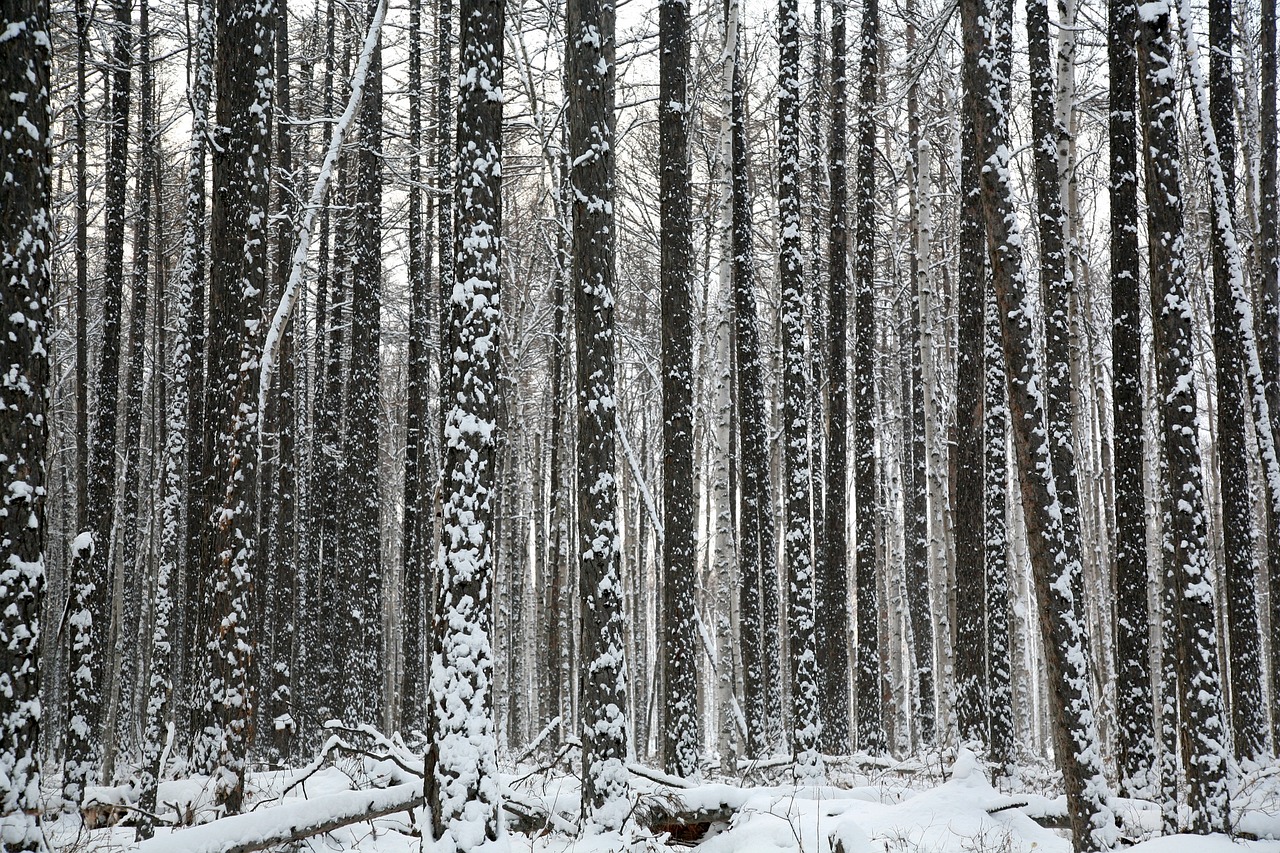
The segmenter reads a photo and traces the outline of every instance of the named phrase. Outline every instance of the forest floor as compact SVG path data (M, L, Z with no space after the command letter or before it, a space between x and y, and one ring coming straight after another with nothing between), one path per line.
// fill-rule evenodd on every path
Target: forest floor
M511 803L504 840L494 849L516 853L662 853L696 847L708 853L828 853L841 847L845 853L1069 853L1071 846L1063 824L1066 805L1053 773L1042 765L1025 767L1018 778L994 786L972 754L965 751L945 765L938 757L893 762L855 757L830 760L820 784L796 784L783 760L743 766L738 775L692 785L633 764L633 815L625 834L577 835L578 778L567 765L509 767L502 777L504 801ZM127 786L91 790L120 823L91 830L73 816L44 824L54 853L212 853L249 849L300 826L378 811L391 813L371 820L361 820L273 849L315 853L417 853L422 850L421 761L409 750L387 748L380 760L330 748L307 767L250 774L246 816L220 819L206 777L192 777L161 783L160 816L186 826L159 829L155 839L139 847L127 806L135 799ZM1233 804L1237 830L1245 840L1187 835L1160 837L1160 812L1155 804L1131 799L1117 801L1123 846L1138 853L1280 853L1280 764L1247 771ZM673 812L691 816L692 826L681 826L668 818ZM535 823L552 825L552 829L529 830L530 815Z

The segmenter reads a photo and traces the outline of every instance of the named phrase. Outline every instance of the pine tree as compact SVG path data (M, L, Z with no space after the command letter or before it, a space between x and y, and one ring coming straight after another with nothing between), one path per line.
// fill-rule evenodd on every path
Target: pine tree
M1181 754L1191 812L1190 827L1197 832L1226 831L1228 820L1228 733L1222 707L1212 589L1205 578L1210 565L1202 465L1196 437L1197 407L1192 351L1191 308L1185 253L1182 192L1172 59L1171 8L1167 2L1142 7L1139 16L1139 86L1148 206L1149 261L1155 332L1155 350L1164 450L1164 558L1172 612L1165 612L1165 637L1174 637Z
M222 1L217 14L217 126L226 130L220 146L213 149L213 207L211 238L209 381L216 404L205 413L216 430L213 467L218 509L213 516L206 572L210 580L212 611L208 628L209 676L207 711L212 723L209 743L227 813L236 814L243 804L247 746L251 739L254 703L252 668L254 585L258 572L255 495L258 461L258 361L261 355L263 297L268 281L267 257L272 121L276 13L271 0L245 4Z
M878 66L880 47L878 0L864 2L860 36L859 101L862 112L859 121L855 200L855 341L853 378L855 545L857 616L857 745L860 750L874 754L886 748L881 706L883 684L878 637L879 609L877 592L880 570L876 539L877 516L882 504L876 479L875 424L877 417L874 353L877 331L875 312L876 227L875 202L877 149L875 112L878 101Z
M1259 257L1260 325L1258 337L1262 370L1266 381L1266 396L1271 416L1273 446L1280 446L1280 220L1277 191L1277 152L1280 147L1280 136L1277 132L1277 97L1276 4L1263 2L1261 6L1261 41L1260 48L1261 82L1260 108L1259 233L1256 242ZM1267 542L1270 610L1270 625L1280 625L1280 516L1272 510L1267 519L1268 537ZM1270 645L1271 729L1273 753L1280 754L1280 703L1274 700L1280 693L1280 642L1273 629Z
M500 321L502 112L501 92L504 44L505 3L501 0L463 0L458 11L461 24L458 87L456 185L457 232L452 247L454 289L450 291L443 331L452 361L445 405L444 498L428 708L429 742L425 763L426 797L432 820L432 836L442 850L471 850L499 836L498 777L491 692L493 656L489 633L492 622L491 582L495 548L493 499L496 483L496 414L498 335Z
M583 747L583 818L605 830L620 830L628 810L626 691L617 489L614 478L616 406L613 315L614 295L614 92L615 70L614 7L611 0L570 0L567 9L566 91L569 103L569 154L573 226L572 280L576 286L574 297L577 351L579 600L582 608L580 645L580 710Z
M661 318L663 437L662 541L663 601L663 678L668 716L663 738L663 765L670 772L682 777L697 776L701 741L698 704L698 659L700 652L695 612L696 559L694 549L696 517L693 489L693 337L691 279L693 268L689 138L689 13L687 0L659 0L659 118Z
M847 486L848 474L846 433L848 429L847 289L848 275L847 230L848 206L846 156L847 109L846 0L831 0L831 119L828 155L829 207L828 273L827 382L828 410L824 526L822 556L820 563L821 609L817 616L817 666L821 675L822 751L843 755L849 748L849 627L845 603L848 597L847 558Z
M1127 796L1154 796L1156 742L1150 669L1150 619L1148 597L1152 579L1148 571L1145 501L1143 389L1140 316L1136 91L1136 6L1128 0L1110 0L1108 7L1108 54L1110 89L1109 144L1111 155L1109 175L1111 283L1112 302L1113 450L1115 464L1113 509L1116 524L1113 573L1115 603L1117 738L1120 791Z
M1008 538L1006 521L1008 470L1006 456L1007 416L1005 367L1000 345L1000 327L994 296L989 290L984 296L984 407L983 411L984 479L983 511L984 527L984 581L986 621L987 679L987 722L986 739L990 758L998 773L1008 779L1015 756L1010 637L1010 590L1007 554Z
M43 851L46 845L40 823L40 668L41 610L45 587L45 511L50 369L46 337L50 304L50 255L54 243L48 207L51 189L50 102L51 58L48 3L27 1L7 3L0 17L6 37L0 68L0 86L7 95L0 104L0 201L0 306L5 332L0 337L0 476L3 480L3 509L0 513L0 672L4 672L0 700L0 772L0 838L6 851Z
M811 775L818 771L820 719L814 624L815 612L813 566L811 557L809 428L806 407L808 393L804 319L805 291L802 264L800 192L800 26L797 0L779 0L779 41L778 196L780 239L779 277L782 295L781 310L783 374L781 391L784 453L784 501L786 516L785 553L789 591L788 621L792 710L791 748L799 766Z

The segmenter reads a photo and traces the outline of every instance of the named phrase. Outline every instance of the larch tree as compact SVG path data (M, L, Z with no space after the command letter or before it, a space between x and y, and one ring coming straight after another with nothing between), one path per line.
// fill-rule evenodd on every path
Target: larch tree
M1071 821L1073 848L1078 851L1108 849L1115 841L1116 827L1102 762L1087 669L1082 600L1075 593L1074 573L1080 571L1079 562L1072 564L1067 551L1048 432L1045 374L1034 345L1036 333L1023 262L1022 245L1009 182L1008 95L1007 63L1000 59L1007 54L1012 17L1000 4L1005 1L962 0L961 27L967 39L978 33L978 90L984 95L975 106L974 129L990 147L981 172L981 200L988 238L988 256L998 311L1007 375L1009 406L1024 522L1044 650L1054 751L1063 775Z
M695 600L696 574L695 535L693 399L693 334L691 281L694 261L692 238L689 138L689 70L690 48L689 3L685 0L659 0L659 168L663 459L662 518L663 626L661 641L667 720L663 737L663 767L683 778L697 776L701 741L698 704L698 659L701 654Z
M351 283L350 346L346 379L342 528L339 547L339 597L346 655L339 663L345 695L342 704L351 721L379 721L382 713L383 648L383 590L380 539L379 441L381 354L382 261L382 148L383 100L381 42L379 38L371 53L359 116L351 227ZM365 21L373 21L383 0L368 0Z
M1210 565L1203 466L1196 437L1198 419L1192 333L1179 148L1171 18L1177 12L1166 2L1139 7L1139 87L1148 216L1148 250L1155 335L1154 346L1162 427L1164 477L1162 550L1166 566L1166 601L1173 611L1164 613L1165 646L1176 646L1174 657L1182 766L1187 785L1191 829L1198 832L1226 831L1228 825L1230 737L1223 711L1212 588L1206 578Z
M104 209L104 272L101 295L102 338L96 380L96 407L91 436L85 524L72 546L71 591L68 620L69 670L71 674L64 774L64 802L76 808L102 759L103 694L110 615L109 600L110 557L116 498L116 456L123 286L132 47L132 0L115 0L111 90Z
M1156 748L1153 689L1150 674L1150 611L1148 597L1153 578L1148 570L1139 262L1139 221L1138 194L1136 5L1128 0L1109 0L1108 7L1109 123L1109 187L1112 327L1112 397L1114 484L1112 493L1115 528L1113 567L1118 773L1121 793L1127 796L1153 796Z
M256 495L258 459L258 362L261 355L263 302L269 274L267 261L276 13L272 0L243 3L220 0L216 20L216 123L220 145L213 147L213 204L211 230L209 383L214 405L205 413L216 430L213 453L214 489L217 497L206 567L212 605L208 627L209 683L206 702L210 721L208 750L214 764L219 792L228 813L237 814L243 805L247 752L252 735L255 694L252 668L255 585L259 571L256 522Z
M603 830L620 830L628 812L626 678L615 450L617 407L614 359L615 242L614 195L615 190L614 107L615 63L614 6L611 0L570 0L567 9L566 91L568 98L568 149L573 242L572 257L577 355L577 458L580 630L580 722L583 747L583 818Z
M738 547L740 557L739 634L743 674L747 755L763 756L778 745L781 721L780 638L776 552L776 529L770 490L769 442L764 389L764 372L755 289L753 199L749 177L751 169L746 132L746 96L742 66L741 6L730 6L732 42L726 49L732 63L730 164L732 185L731 237L732 251L731 271L734 325L732 360L740 439L739 470L740 511Z
M847 557L848 408L847 307L848 273L848 196L846 159L847 97L846 0L831 0L831 116L828 155L829 210L827 330L827 444L823 546L819 565L822 606L817 616L817 666L821 674L822 748L826 753L843 754L849 749L850 692L848 640L850 635L846 603L848 596Z
M45 592L46 474L50 372L47 336L51 293L50 258L53 242L49 203L51 190L50 99L51 51L48 3L26 0L7 4L0 16L6 43L0 61L0 85L7 94L0 107L0 227L0 304L4 333L0 337L0 478L4 482L0 516L0 679L0 810L0 847L15 853L46 850L41 818L40 668L41 610Z
M779 0L778 197L783 378L782 385L783 488L786 518L784 542L789 594L788 634L790 651L791 713L791 748L800 772L813 776L819 772L820 713L814 627L815 609L810 514L811 477L807 405L808 393L801 216L800 185L800 20L797 0Z
M459 10L460 42L454 198L457 217L452 252L454 283L443 315L449 396L445 401L442 523L428 699L429 742L425 762L426 798L437 848L467 852L499 838L498 774L492 700L493 651L489 634L493 618L491 590L495 546L493 504L496 481L496 423L502 207L502 95L505 0L462 0Z

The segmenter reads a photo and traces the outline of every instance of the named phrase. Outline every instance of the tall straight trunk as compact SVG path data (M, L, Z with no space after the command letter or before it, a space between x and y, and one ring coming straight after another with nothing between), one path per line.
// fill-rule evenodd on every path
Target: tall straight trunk
M828 265L827 388L828 404L823 547L819 564L820 610L817 617L817 664L821 680L822 737L820 741L823 752L845 754L849 747L850 692L848 644L850 635L846 604L848 596L847 559L847 453L848 407L847 358L848 206L846 156L847 106L846 0L831 0L831 120L827 170L830 188L828 226Z
M264 505L261 516L270 529L266 587L262 600L270 603L263 620L266 672L264 718L270 725L270 755L280 762L288 759L297 725L291 712L295 705L291 691L297 605L311 567L298 566L296 516L298 475L297 438L297 396L293 324L287 325L281 334L279 380L273 404L276 442L276 457L270 504L274 511L269 515ZM292 109L288 15L288 0L277 0L277 39L274 71L276 107L275 146L276 179L275 250L272 293L283 299L291 272L297 236L296 174L293 156Z
M931 285L930 161L928 143L922 139L920 128L918 83L913 80L907 94L909 156L912 164L910 201L912 226L910 264L910 411L904 447L907 506L904 513L904 567L912 641L911 646L915 680L912 711L917 743L921 746L931 746L935 737L936 715L934 703L932 627L930 614L927 433L924 385L924 323L931 322L931 315L922 310L923 294ZM909 54L916 50L915 4L913 0L907 10L906 47Z
M447 345L449 304L453 292L454 260L451 248L454 244L454 200L453 196L455 159L453 128L453 116L457 86L454 76L452 57L455 35L453 0L437 0L435 121L437 220L438 269L439 329L439 396L442 401L439 417L442 440L448 402L453 400L453 370ZM441 482L441 496L445 492Z
M121 308L123 287L132 45L130 0L116 0L113 6L114 16L109 140L106 170L104 262L101 308L103 336L97 375L97 408L90 444L92 457L86 494L87 515L80 535L73 544L68 624L70 688L64 776L64 801L77 807L102 757L105 671L109 622L109 589L111 541L115 518L117 418L119 395Z
M409 106L408 268L410 308L407 371L407 395L402 562L402 672L399 687L399 729L405 734L425 726L424 709L425 648L423 644L426 595L425 583L430 510L430 492L428 443L430 434L428 401L431 366L431 349L429 341L431 244L424 231L422 203L422 104L423 100L421 0L409 0L409 29L408 84Z
M783 376L782 383L786 562L789 591L788 629L790 653L792 751L800 766L816 774L820 760L817 750L820 731L820 715L814 627L815 612L813 567L811 558L809 425L805 408L808 397L804 318L805 291L802 265L800 179L800 26L797 0L779 0L779 46L778 188Z
M466 849L499 838L498 774L491 694L493 655L489 634L492 623L491 583L495 549L493 496L496 486L496 434L500 308L502 199L502 101L491 94L502 89L505 7L503 0L462 0L459 10L460 29L455 200L459 222L452 248L454 290L449 291L444 333L454 360L446 406L442 532L438 564L439 580L429 693L429 744L425 761L426 794L435 842L445 848Z
M1258 337L1262 370L1266 385L1266 397L1270 411L1273 445L1280 446L1280 220L1277 191L1277 153L1280 148L1280 136L1277 132L1277 49L1276 3L1261 3L1261 30L1260 141L1258 250L1260 304ZM1280 702L1275 701L1280 694L1280 638L1276 629L1280 624L1280 514L1270 511L1267 518L1268 540L1268 566L1271 634L1270 657L1271 734L1274 754L1280 755Z
M1007 425L1007 386L1004 361L1000 346L1000 329L997 309L992 293L984 295L984 495L983 499L986 627L988 724L987 739L990 759L1000 776L1009 778L1013 772L1015 742L1012 696L1012 665L1010 643L1010 592L1008 560L1007 503L1008 470L1006 449Z
M195 324L193 293L198 274L197 266L203 253L204 169L208 102L211 94L213 42L213 3L203 0L196 7L193 37L194 58L189 100L193 109L191 138L188 147L185 222L181 256L177 272L177 328L172 343L163 468L164 486L161 510L160 553L153 593L150 666L143 730L140 806L137 834L140 841L153 836L162 757L170 741L175 680L175 632L172 620L175 597L170 589L179 582L185 532L181 523L187 493L186 458L193 449L189 443L188 424L192 378L199 365L193 363L191 335Z
M111 735L104 751L104 778L113 778L116 750L133 748L134 722L128 710L141 665L138 643L133 642L141 629L142 567L137 564L139 547L145 534L139 527L139 512L143 475L141 470L144 370L148 328L147 320L152 249L151 212L154 152L157 142L154 114L154 71L151 61L149 3L139 3L137 64L139 69L138 104L138 135L141 143L136 171L129 344L129 359L126 365L123 484L121 528L121 557L115 565L115 586L122 598L113 609L114 666L108 674L114 683L107 696L106 726Z
M45 505L50 375L47 342L51 287L50 258L53 242L49 204L51 185L50 103L51 57L48 3L26 0L6 4L0 20L7 37L0 69L0 86L9 95L0 102L0 126L9 129L0 139L0 251L0 314L5 332L0 337L0 363L6 366L0 387L0 461L6 511L0 514L0 564L4 567L0 598L0 670L5 673L5 688L0 691L0 776L6 780L0 795L0 821L6 851L43 851L46 843L40 821L40 668L41 611L45 587L44 553L46 542Z
M1139 17L1139 88L1148 206L1149 261L1155 333L1155 347L1164 449L1163 549L1173 613L1166 614L1165 630L1174 634L1180 745L1190 809L1190 827L1197 832L1225 831L1228 825L1229 734L1222 706L1212 588L1205 578L1211 564L1202 464L1197 439L1198 420L1191 320L1193 315L1186 266L1181 174L1176 120L1171 19L1174 10L1166 3L1143 7Z
M76 266L76 354L75 371L76 509L76 529L82 530L86 528L88 515L89 437L88 388L89 382L88 290L88 231L89 213L88 202L87 129L88 123L87 74L90 30L92 19L88 0L75 0L77 46L75 120L76 144L76 229L75 244Z
M565 418L568 363L568 343L567 336L571 239L569 231L571 224L568 146L562 138L562 149L556 159L557 214L556 265L553 287L553 336L551 344L551 448L549 457L548 520L551 529L548 543L549 589L545 590L548 610L552 615L547 620L547 642L549 653L546 663L549 699L548 722L558 717L557 744L572 730L571 628L573 621L569 558L571 553L569 513L572 503L566 468L567 449L570 433Z
M1141 315L1139 277L1138 162L1136 108L1136 6L1127 0L1110 0L1108 7L1108 54L1110 89L1109 144L1111 154L1109 179L1112 318L1112 392L1115 538L1113 562L1118 773L1121 794L1136 797L1154 796L1156 743L1152 681L1150 675L1150 615L1148 597L1152 580L1147 563Z
M980 180L980 168L990 152L976 133L977 117L982 107L984 77L979 67L982 33L966 28L963 66L964 84L960 163L960 212L956 302L957 321L955 416L953 449L950 464L950 491L954 508L955 588L955 717L961 743L984 744L987 738L988 710L986 667L986 579L983 534L983 467L984 383L983 339L986 266Z
M276 17L272 2L249 6L220 0L217 21L217 124L228 131L224 143L213 151L212 262L210 280L210 383L215 389L215 408L205 413L216 430L213 467L219 507L214 516L206 572L212 583L212 610L209 631L210 680L207 701L212 727L210 741L221 797L229 814L238 813L243 803L247 748L252 736L254 695L252 671L254 587L258 571L255 495L258 460L257 364L261 354L263 297L268 281L267 262L270 162L262 153L270 150L273 110L270 87L261 83L273 77Z
M1246 395L1244 343L1236 316L1236 285L1244 297L1243 280L1233 282L1233 275L1243 275L1239 246L1228 247L1224 227L1213 228L1211 244L1213 279L1214 344L1217 388L1216 408L1228 645L1228 688L1236 757L1256 761L1266 754L1266 715L1263 700L1263 663L1255 588L1260 569L1254 546L1256 535L1247 443L1248 400ZM1235 150L1232 12L1232 0L1216 0L1209 8L1209 117L1218 150L1218 161L1226 208L1214 217L1235 216Z
M370 56L359 116L359 140L356 155L351 232L351 315L343 448L345 470L341 503L342 529L339 550L339 600L347 605L342 610L345 656L340 662L345 694L343 705L351 721L379 723L382 714L383 648L383 589L379 515L380 500L378 439L380 418L382 234L382 130L383 116L381 41L379 37ZM381 0L368 0L367 21L374 21Z
M663 738L663 764L667 771L684 778L697 775L701 741L698 702L698 659L700 655L695 600L696 573L693 450L693 337L691 279L693 268L689 142L689 12L686 0L659 0L659 116L661 331L663 434L662 544L663 600L663 671L668 719Z
M880 43L877 0L864 2L860 34L859 102L862 112L859 120L855 199L856 210L854 275L855 289L855 338L853 374L853 437L855 509L854 518L857 608L856 692L857 696L857 745L860 750L874 754L886 749L881 706L882 682L878 633L879 611L877 592L880 572L880 556L876 546L877 517L883 506L876 480L875 427L877 416L874 355L877 335L875 312L876 231L875 210L876 112L878 81L877 77Z
M567 11L566 89L569 101L569 154L573 225L572 280L574 284L577 369L579 592L581 609L580 668L581 733L583 745L583 818L607 830L620 829L628 811L626 692L620 564L614 439L616 428L613 307L614 303L614 96L615 72L614 7L611 0L570 0Z
M1049 439L1043 369L1034 348L1035 333L1027 280L1023 271L1022 245L1009 182L1008 110L1006 70L1012 16L1000 0L990 4L977 0L962 0L962 28L968 38L980 31L979 91L985 93L974 117L977 136L990 146L981 171L982 198L994 292L998 306L1007 374L1009 403L1025 529L1039 612L1054 749L1064 780L1075 851L1107 849L1115 842L1116 831L1108 787L1104 776L1087 669L1087 655L1080 597L1074 593L1081 566L1069 559Z

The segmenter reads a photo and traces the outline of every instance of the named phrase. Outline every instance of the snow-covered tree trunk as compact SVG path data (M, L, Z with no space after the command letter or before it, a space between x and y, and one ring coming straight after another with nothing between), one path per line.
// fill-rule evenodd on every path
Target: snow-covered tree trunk
M978 0L962 0L962 30L981 32L979 64L982 98L974 130L992 146L982 168L982 205L988 231L989 260L999 313L1009 389L1008 394L1024 520L1040 617L1055 755L1062 771L1071 818L1073 847L1078 851L1105 849L1114 843L1116 831L1107 783L1104 777L1088 676L1082 607L1074 579L1081 569L1078 560L1073 562L1065 545L1063 522L1050 446L1044 372L1034 346L1035 330L1027 279L1023 271L1022 242L1012 202L1009 167L1007 79L998 77L1008 70L1007 55L1012 15L999 7L1003 0L988 4Z
M663 734L663 765L668 771L684 778L697 775L701 741L697 696L699 641L695 615L695 528L698 517L694 504L693 365L693 338L691 281L693 262L689 144L689 10L687 0L659 0L659 169L663 457L662 517L663 627L661 632L667 721Z
M826 753L841 754L848 752L850 711L849 642L851 636L846 604L848 597L848 461L847 456L848 408L847 305L848 273L847 100L846 0L831 0L831 104L827 172L829 191L827 262L828 281L826 353L827 396L828 400L824 524L818 584L820 592L816 647L822 717L821 748Z
M205 572L209 580L212 609L208 630L209 682L207 697L209 752L215 764L219 792L229 813L237 813L243 804L247 749L252 736L254 681L252 669L255 582L259 573L255 503L258 462L258 367L262 345L263 296L268 282L267 259L276 13L272 0L241 4L219 4L217 22L217 141L213 151L213 212L211 224L210 325L209 379L216 405L206 415L216 431L213 467L217 497Z
M1007 496L1008 490L1006 381L1004 359L1001 351L999 318L993 295L988 291L984 296L984 360L984 493L983 497L985 602L986 622L988 728L987 741L990 759L1000 777L1012 778L1015 752L1012 694L1012 665L1010 651L1010 595L1007 528Z
M79 537L73 542L68 619L69 667L72 683L69 687L68 729L65 744L64 799L68 806L78 806L103 754L102 722L105 708L106 660L110 610L109 606L110 550L115 518L117 421L125 231L131 66L132 61L131 0L114 0L112 78L104 206L104 265L101 292L102 341L97 372L96 415L89 447L91 456L86 498L87 514Z
M381 353L382 261L382 131L383 117L381 38L364 45L368 54L367 75L359 113L351 230L351 300L350 351L347 372L343 451L345 477L339 511L342 521L339 549L338 581L344 657L338 661L344 687L343 710L352 721L377 723L382 715L383 648L383 590L380 536L379 442ZM371 24L380 18L382 0L367 0L365 20Z
M0 306L4 332L0 337L0 479L3 483L3 507L0 511L0 673L0 732L0 847L13 852L46 850L41 820L40 668L41 610L45 587L45 512L50 370L47 339L51 287L50 254L54 244L48 206L51 191L50 100L51 50L48 3L29 1L7 3L0 17L6 41L0 66L0 86L7 95L0 104L0 204Z
M629 809L627 772L627 698L615 448L618 415L614 361L615 238L614 203L614 91L615 71L614 6L611 0L573 0L568 5L566 81L569 104L569 151L573 228L572 280L574 288L577 354L577 454L579 597L582 610L579 653L583 780L582 806L584 819L604 830L620 830Z
M1111 288L1112 402L1114 467L1113 510L1115 530L1113 573L1116 671L1117 759L1120 792L1127 796L1154 797L1156 738L1150 670L1150 632L1149 589L1154 579L1148 571L1144 461L1144 425L1139 272L1138 167L1136 100L1136 6L1128 0L1108 1L1109 135L1110 160L1109 173Z
M768 420L765 412L764 373L755 290L753 196L749 182L750 164L746 133L746 96L741 59L741 4L731 2L728 53L732 57L733 73L731 112L731 165L733 186L732 265L735 382L739 424L741 513L739 545L741 568L739 641L742 658L748 756L763 756L779 743L782 700L775 527L770 485Z
M820 759L817 750L820 728L818 678L815 655L813 566L811 554L809 429L806 403L808 398L807 359L805 348L803 256L801 234L800 165L800 24L797 0L779 0L779 50L778 186L782 344L783 361L782 408L784 454L785 554L789 592L788 627L792 708L791 749L799 765L809 773L816 773Z
M172 588L179 580L185 530L181 527L187 491L187 456L191 454L189 424L192 375L201 366L193 362L191 333L198 321L194 314L194 289L203 252L204 167L208 142L207 111L211 94L213 45L213 3L203 0L196 6L193 23L193 69L189 99L193 113L186 174L185 217L182 250L177 270L177 328L172 342L166 437L163 464L164 485L161 510L160 552L153 596L150 666L143 730L138 833L139 840L153 835L158 786L165 750L172 742L174 708L172 702L175 681L174 646L181 641L171 622L174 600Z
M463 0L460 6L460 45L454 199L458 220L452 248L454 288L444 309L445 369L450 374L444 424L443 507L429 690L426 796L437 847L447 852L477 849L499 838L499 799L492 697L493 651L489 634L493 621L491 594L496 544L493 511L496 476L497 359L500 318L502 114L502 72L505 7L503 0Z
M1259 340L1261 366L1266 383L1266 397L1270 411L1273 445L1280 446L1280 206L1277 194L1277 152L1280 147L1280 135L1277 131L1277 12L1275 4L1261 3L1260 59L1261 73L1259 117L1260 131L1259 148L1261 159L1259 172L1258 261L1260 276L1258 287L1261 297ZM1276 627L1280 625L1280 515L1271 510L1268 516L1268 565L1271 633L1270 660L1271 731L1273 752L1280 753L1280 677L1280 641Z
M879 619L878 588L881 564L876 545L877 519L884 505L877 485L875 356L877 333L875 305L876 291L876 189L878 74L880 43L878 1L868 0L863 5L859 41L859 102L858 145L856 166L854 288L855 339L853 361L853 419L855 572L857 597L856 700L857 715L856 740L858 749L875 755L886 748L881 706L883 686L878 629Z
M1196 436L1200 424L1193 367L1192 316L1184 239L1182 187L1176 119L1171 18L1176 12L1167 2L1139 7L1139 89L1144 140L1148 214L1149 254L1158 381L1164 448L1164 551L1168 603L1174 608L1164 621L1166 655L1176 643L1173 665L1176 670L1180 749L1191 811L1190 826L1197 832L1226 831L1228 820L1229 733L1223 711L1212 588L1208 575L1210 564L1203 468Z

